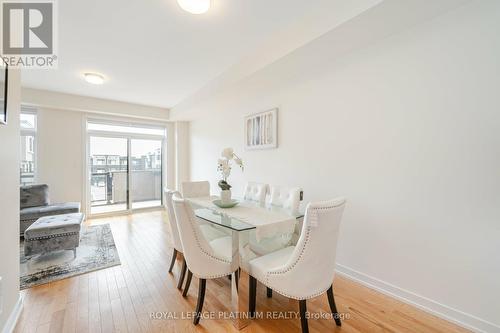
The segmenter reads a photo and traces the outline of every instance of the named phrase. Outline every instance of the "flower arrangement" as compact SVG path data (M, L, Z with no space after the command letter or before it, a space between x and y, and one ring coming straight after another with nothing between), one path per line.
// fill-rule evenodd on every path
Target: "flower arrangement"
M221 153L222 158L219 157L217 171L221 172L222 178L218 184L222 191L230 190L231 186L227 182L227 180L230 175L232 167L232 162L240 167L243 172L244 169L243 162L241 158L237 156L232 148L225 148Z

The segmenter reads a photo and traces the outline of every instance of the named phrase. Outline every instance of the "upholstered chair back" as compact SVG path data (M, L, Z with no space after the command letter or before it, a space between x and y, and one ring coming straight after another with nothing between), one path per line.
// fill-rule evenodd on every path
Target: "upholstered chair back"
M176 191L166 189L165 192L166 204L169 221L170 226L171 230L173 245L176 250L182 253L183 251L182 245L179 234L177 223L173 206L172 198L174 194L178 195L180 198L180 193Z
M183 197L185 198L206 197L210 196L210 183L207 181L191 181L187 182L182 182L181 187L181 192Z
M272 205L279 206L290 210L294 212L298 211L300 203L300 194L302 189L298 187L292 187L270 186L270 196L269 203Z
M237 268L232 266L231 261L217 256L208 242L205 238L196 219L193 210L188 202L174 194L172 200L179 231L181 241L183 249L183 253L189 269L194 275L200 278L214 278L228 275Z
M244 200L256 201L260 203L264 203L265 201L268 190L268 186L267 184L252 182L248 182L245 187L244 192Z
M331 201L311 203L307 205L305 218L301 235L288 261L284 266L268 273L269 284L278 285L281 293L295 299L308 299L321 294L330 288L333 282L337 249L337 243L342 216L346 200L342 197Z

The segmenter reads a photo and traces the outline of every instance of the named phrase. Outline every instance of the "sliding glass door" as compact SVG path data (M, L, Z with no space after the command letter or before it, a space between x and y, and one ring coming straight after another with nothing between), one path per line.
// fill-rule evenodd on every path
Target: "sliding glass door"
M165 144L165 128L148 127L119 123L106 123L88 121L87 126L88 133L89 187L89 203L90 215L128 211L135 209L158 207L162 205L163 162L163 151Z
M162 185L162 141L156 140L132 139L130 148L131 156L131 187L132 209L159 206L161 205Z
M91 136L89 145L90 153L90 204L91 214L106 213L129 210L128 201L128 139L124 138L103 137Z

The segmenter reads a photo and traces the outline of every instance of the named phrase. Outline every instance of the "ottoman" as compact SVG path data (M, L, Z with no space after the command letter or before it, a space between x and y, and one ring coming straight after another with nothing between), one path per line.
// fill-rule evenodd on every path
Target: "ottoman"
M40 218L25 230L24 241L25 256L29 258L37 254L44 254L52 251L63 250L73 250L74 257L76 257L76 249L79 245L81 224L85 216L81 213L73 213L71 214L48 216Z

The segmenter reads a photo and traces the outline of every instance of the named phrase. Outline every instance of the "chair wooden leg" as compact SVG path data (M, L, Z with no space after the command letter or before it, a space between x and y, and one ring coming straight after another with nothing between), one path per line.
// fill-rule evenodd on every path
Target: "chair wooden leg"
M334 317L335 322L337 326L341 326L341 322L336 305L335 303L333 291L333 284L327 291L328 299L330 307L332 314Z
M171 273L176 260L177 255L177 251L174 247L173 251L172 258L168 272Z
M268 287L267 288L267 296L268 298L272 298L272 289Z
M195 317L192 324L197 325L199 322L201 317L204 300L205 295L206 283L206 279L199 279L199 284L198 297L197 304L195 312Z
M299 308L301 321L302 333L308 333L308 324L306 316L307 309L306 306L306 300L300 300L299 303Z
M256 298L257 282L256 278L253 277L249 275L249 312L250 318L255 318L256 306Z
M181 290L184 279L185 274L187 269L187 264L185 260L185 258L183 258L183 263L177 287L177 289Z
M189 289L192 277L192 272L188 269L187 271L188 273L185 286L184 285L184 290L182 296L185 297L186 297Z
M236 289L238 292L239 284L239 279L240 271L239 269L235 271L234 273L235 279Z

